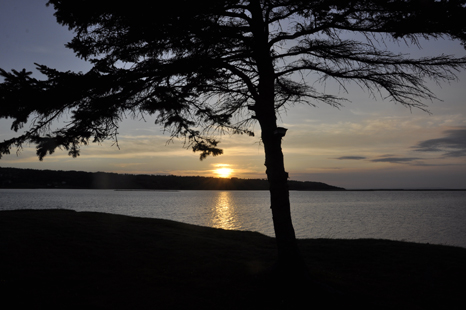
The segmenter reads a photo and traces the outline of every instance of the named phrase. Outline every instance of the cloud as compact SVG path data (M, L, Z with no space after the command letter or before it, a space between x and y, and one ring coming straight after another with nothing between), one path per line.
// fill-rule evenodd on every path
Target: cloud
M371 162L381 162L398 163L407 163L418 160L422 159L423 158L409 157L389 157L387 158L380 158L371 160Z
M466 127L461 127L463 128L447 130L442 133L446 136L441 138L425 140L420 142L414 147L415 151L424 152L444 152L443 157L461 157L466 156Z
M464 166L465 165L457 164L431 164L420 162L418 162L414 164L411 166L428 167L445 167L452 166L456 167L460 166Z
M343 160L361 160L366 159L366 157L360 156L344 156L340 157L334 159Z

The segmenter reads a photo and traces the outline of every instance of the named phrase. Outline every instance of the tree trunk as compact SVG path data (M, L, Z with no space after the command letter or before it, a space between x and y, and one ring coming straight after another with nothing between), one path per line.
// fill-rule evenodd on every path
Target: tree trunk
M278 255L278 267L281 272L290 273L295 273L296 271L303 272L305 267L298 249L295 233L292 222L289 195L288 180L288 174L285 170L284 165L284 159L281 147L281 141L282 137L276 133L276 126L274 130L269 129L262 131L262 140L264 144L266 172L269 184L271 207L273 222L277 245Z
M288 183L288 174L284 168L284 160L281 145L282 136L276 133L277 130L275 104L275 75L273 62L269 45L269 36L268 25L263 18L263 9L261 6L261 1L250 1L250 11L252 15L251 26L254 37L254 41L253 56L256 62L259 75L258 92L255 104L252 108L255 112L255 117L259 122L262 132L261 136L265 152L265 160L266 172L270 188L271 206L274 227L278 251L278 262L277 267L283 271L288 271L294 268L303 270L304 265L298 250L294 229L292 224L290 207Z
M261 81L262 87L261 100L256 105L256 117L261 127L261 137L264 145L266 173L269 185L271 208L278 253L278 258L277 267L281 273L296 276L305 273L307 269L300 255L292 222L290 204L288 182L288 174L285 170L284 163L284 158L281 146L282 140L282 136L277 130L276 117L274 103L273 81L266 78ZM263 87L268 82L269 87Z

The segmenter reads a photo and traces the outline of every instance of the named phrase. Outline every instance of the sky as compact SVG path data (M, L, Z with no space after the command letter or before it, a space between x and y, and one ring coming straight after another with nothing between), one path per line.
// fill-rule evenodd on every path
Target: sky
M341 108L335 108L321 104L316 107L301 105L291 106L279 116L279 126L288 128L282 147L285 158L285 166L292 180L315 181L351 189L391 189L396 188L417 189L466 188L466 71L457 73L458 80L438 85L430 80L427 84L440 100L425 102L432 114L416 109L412 110L379 97L375 98L355 85L348 84L348 94L330 82L324 85L316 84L317 88L324 87L327 92L343 96L349 100ZM225 154L199 161L199 155L186 148L182 140L169 141L170 137L149 118L143 119L128 119L121 123L118 147L111 141L98 145L84 146L78 158L72 158L64 151L59 151L41 161L36 157L34 146L27 146L18 154L5 155L0 161L1 167L145 174L167 174L187 176L223 176L243 178L265 178L264 153L258 125L254 126L256 137L232 135L222 136L220 145ZM73 38L73 33L56 22L53 8L45 6L46 0L1 0L0 5L0 68L8 71L12 69L35 71L34 63L43 64L56 69L87 72L91 65L74 56L73 52L63 46ZM459 42L439 40L423 42L422 48L391 45L390 49L418 56L443 54L465 56L466 52ZM16 133L10 130L11 120L0 119L0 141L14 137Z

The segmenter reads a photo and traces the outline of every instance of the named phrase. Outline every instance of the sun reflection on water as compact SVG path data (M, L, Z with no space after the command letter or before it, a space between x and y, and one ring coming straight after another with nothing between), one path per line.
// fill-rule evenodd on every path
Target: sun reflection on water
M216 228L226 229L230 230L234 229L238 229L240 225L238 225L238 219L232 197L230 192L226 191L218 192L217 201L212 211L212 226Z

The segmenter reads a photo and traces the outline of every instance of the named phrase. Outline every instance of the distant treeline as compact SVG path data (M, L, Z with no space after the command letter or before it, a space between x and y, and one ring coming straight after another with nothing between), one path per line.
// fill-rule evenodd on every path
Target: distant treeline
M216 178L212 177L192 176L154 175L141 175L98 172L68 171L42 170L10 168L0 168L0 188L52 188L75 189L121 189L172 190L268 190L268 182L263 179ZM345 189L318 182L289 181L289 186L290 190L343 190Z

